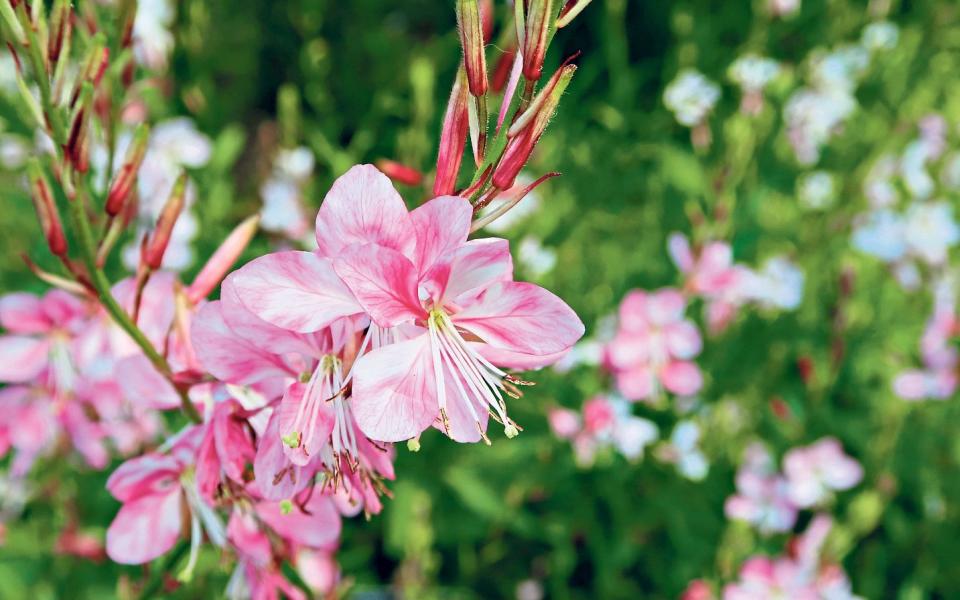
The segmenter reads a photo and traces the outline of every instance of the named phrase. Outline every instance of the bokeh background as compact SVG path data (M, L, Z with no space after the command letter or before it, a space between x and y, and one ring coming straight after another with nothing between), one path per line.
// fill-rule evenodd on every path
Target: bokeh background
M347 521L338 558L354 598L676 598L698 577L716 584L734 579L747 556L784 553L790 532L765 536L723 514L746 446L761 439L776 456L830 434L864 467L863 481L826 505L836 524L827 545L861 597L911 599L960 597L958 482L960 459L957 398L910 403L893 392L894 374L921 363L918 344L931 311L933 281L950 267L919 264L916 289L906 289L888 264L851 244L852 228L871 205L863 186L880 156L901 153L917 136L920 119L936 112L946 121L946 146L960 148L960 5L946 1L804 0L794 15L775 16L768 2L597 0L552 44L549 66L580 50L579 69L528 170L532 176L554 169L564 174L537 189L532 209L504 232L518 252L518 274L558 293L583 317L590 339L602 340L621 299L630 289L680 285L682 278L665 249L670 232L730 241L737 261L757 266L772 255L789 257L804 273L802 300L796 310L745 309L723 333L707 336L698 362L706 382L695 400L635 404L632 412L657 424L661 439L632 461L605 447L587 462L550 430L546 414L552 406L579 410L587 398L613 391L612 379L588 360L563 372L548 370L531 375L538 385L510 409L525 432L515 440L461 447L437 434L423 436L420 454L399 450L393 498L378 517ZM205 257L244 216L260 210L277 148L308 147L316 163L300 188L309 213L315 210L333 179L355 163L391 159L428 173L433 169L442 113L460 57L452 4L438 0L272 1L186 0L171 3L174 47L166 70L141 90L154 122L187 116L210 142L209 161L190 171L197 186L195 255ZM119 506L103 487L107 474L61 458L36 465L36 487L20 514L8 522L0 556L0 598L106 598L118 595L118 578L139 576L140 570L58 554L53 543L64 524L77 517L87 532L100 537ZM857 107L831 131L816 164L801 164L791 146L784 111L791 94L809 82L811 56L860 42L865 26L884 17L899 28L894 46L872 54L852 93ZM11 95L0 95L5 167L0 175L0 291L44 289L23 265L22 252L47 265L14 143L33 143ZM698 149L663 101L664 88L685 67L695 68L720 85L721 97L706 120L713 144ZM740 112L741 90L727 75L730 64L750 51L777 59L784 70L764 92L764 109L753 117ZM693 480L676 468L670 432L685 421L696 422L707 473ZM171 594L178 598L218 598L230 572L210 549L194 583ZM813 211L800 199L800 180L815 169L831 175L833 204ZM937 196L954 208L959 195L939 176L941 161L929 161ZM283 243L282 236L264 232L246 253L249 259ZM427 197L427 187L397 185L411 205ZM813 513L805 511L792 531L802 532ZM0 490L0 504L15 504L11 491ZM912 196L897 180L903 207ZM6 62L0 80L13 77Z

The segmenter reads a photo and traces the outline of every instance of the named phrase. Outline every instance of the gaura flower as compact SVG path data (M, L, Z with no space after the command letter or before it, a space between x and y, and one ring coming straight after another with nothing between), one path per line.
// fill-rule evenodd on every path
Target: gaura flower
M583 335L584 327L572 310L552 293L532 284L512 281L512 263L507 242L499 239L467 240L473 209L463 197L439 197L408 214L417 245L408 254L376 243L352 247L335 261L335 269L377 326L382 328L409 327L406 340L368 352L356 362L353 386L354 414L361 429L372 439L393 442L415 437L436 421L446 434L460 442L473 442L484 438L488 414L502 423L509 438L520 430L507 415L504 396L519 396L516 386L525 383L503 371L501 367L525 368L548 365L561 357Z
M863 469L857 461L844 453L839 441L834 438L825 438L807 447L791 449L785 456L783 462L784 472L788 481L790 498L798 506L803 508L813 506L828 496L831 491L847 490L859 483L863 476Z
M507 241L496 239L467 241L473 209L465 199L447 196L435 199L410 213L387 177L368 164L353 168L335 182L317 215L317 252L282 252L257 259L236 272L233 283L244 307L261 319L279 327L303 333L315 332L343 318L371 318L363 350L353 369L351 408L357 423L368 439L389 442L413 438L439 419L441 426L459 441L476 441L483 437L488 413L491 408L511 435L518 428L507 418L503 395L515 395L518 381L500 367L526 368L547 365L568 350L583 333L583 324L561 300L535 285L512 282L512 264Z
M617 334L607 348L607 356L621 393L629 400L643 400L655 397L662 386L672 393L683 395L693 395L702 387L702 378L699 368L691 360L702 350L702 341L696 326L684 316L686 301L676 289L667 288L651 293L635 289L625 297L620 308L620 325Z

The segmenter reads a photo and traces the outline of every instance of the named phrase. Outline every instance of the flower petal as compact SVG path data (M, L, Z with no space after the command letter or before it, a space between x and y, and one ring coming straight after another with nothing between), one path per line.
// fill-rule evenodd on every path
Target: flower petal
M182 524L182 494L178 486L169 493L148 495L123 505L106 532L106 552L113 561L123 564L140 564L148 562L164 554L173 547L180 535Z
M127 502L146 495L154 495L160 493L165 493L176 483L176 479L179 475L180 465L174 456L149 453L142 456L127 460L118 467L111 475L106 484L106 488L118 501Z
M412 438L428 428L438 415L437 395L428 335L423 334L412 339L383 347L368 353L357 362L354 368L353 393L351 403L356 422L363 433L373 440L389 442L401 441Z
M670 353L675 357L684 360L690 359L699 354L702 349L702 342L699 331L691 321L684 320L666 325L663 331L667 347Z
M414 229L417 241L413 260L420 274L424 274L441 258L454 251L467 241L472 219L472 207L467 199L456 196L441 196L427 202L410 213L410 219Z
M196 355L202 366L219 380L230 383L247 385L271 378L295 377L296 373L276 352L268 333L259 344L248 341L235 333L228 325L225 320L223 303L215 300L203 306L196 315L191 327L191 338ZM265 323L270 331L279 329Z
M287 251L267 255L254 260L234 273L233 283L243 305L256 316L276 326L303 333L313 332L324 328L337 319L360 312L360 308L350 291L335 273L329 260L308 252L296 251Z
M173 385L155 369L148 359L143 354L136 354L120 360L116 366L117 380L127 398L136 406L161 410L169 410L180 406L180 397Z
M665 388L671 392L682 396L686 396L694 394L699 391L702 386L703 381L701 373L698 367L693 362L679 361L675 361L668 364L662 369L660 374L661 380Z
M573 310L554 294L533 284L520 282L501 282L489 287L476 301L452 317L453 322L477 335L489 344L506 350L535 355L550 355L568 350L584 334L584 326Z
M0 336L0 382L9 383L22 383L31 382L47 367L49 360L50 343L47 339L22 336Z
M338 256L349 245L373 243L402 252L412 251L414 239L406 206L388 178L372 165L356 165L336 180L324 199L316 219L316 235L319 255L331 258Z
M274 500L289 499L301 491L311 482L315 469L312 465L301 467L290 463L283 450L284 445L280 438L278 414L275 410L259 443L254 463L254 474L258 489L265 499Z
M275 532L284 538L299 545L314 548L323 548L335 542L339 538L341 530L341 519L334 503L330 497L314 492L306 506L306 513L297 505L287 514L282 514L278 502L262 502L257 505L257 513Z
M418 279L415 265L400 252L372 244L355 246L344 251L334 262L336 271L374 322L381 327L390 327L426 316L418 297L417 287Z
M301 409L301 405L306 401L304 396L308 386L298 382L288 387L277 410L278 418L278 431L281 438L299 432L301 443L295 449L284 443L283 450L288 459L295 465L304 466L317 456L333 430L335 419L327 400L335 391L324 393L325 397L314 402L319 402L314 415L306 415L302 421L302 430L298 429L297 417L300 410L311 411L312 407L308 406Z
M53 325L43 311L40 298L33 294L22 292L16 292L0 297L0 326L12 333L21 334L33 334L47 332Z
M508 241L500 238L488 238L468 241L457 249L450 262L449 277L444 294L445 298L456 301L462 296L477 292L498 281L511 281L513 277L513 264Z

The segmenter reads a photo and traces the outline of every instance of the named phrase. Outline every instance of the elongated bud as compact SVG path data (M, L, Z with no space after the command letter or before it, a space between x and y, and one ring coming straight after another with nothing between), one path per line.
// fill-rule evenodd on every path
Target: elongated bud
M433 192L434 196L449 195L454 192L459 171L469 126L468 119L468 105L470 98L467 87L465 71L461 66L453 86L444 118L438 153L437 166Z
M556 26L558 29L566 26L571 22L590 4L592 0L568 0L562 9L557 19Z
M528 160L530 155L546 128L555 112L561 97L576 70L576 65L568 64L561 67L542 92L538 102L531 105L531 109L536 108L536 112L527 111L516 121L515 126L523 120L523 125L516 130L512 126L508 133L514 133L493 176L493 184L497 189L506 190L513 186L517 175Z
M40 225L51 252L56 256L65 256L68 249L67 241L63 229L58 209L54 200L50 186L45 177L39 164L35 159L28 164L27 172L30 184L31 195Z
M423 176L419 170L388 159L376 160L376 167L391 179L400 183L411 186L418 186L422 182Z
M497 60L491 76L490 87L495 92L499 92L504 89L510 75L516 52L516 48L509 48L502 53Z
M105 210L108 215L115 216L121 212L131 192L136 181L137 175L145 155L149 134L149 127L142 123L137 129L128 150L124 161L116 175L110 187L105 205Z
M55 0L50 20L50 24L48 50L48 56L51 64L56 64L59 59L61 51L63 47L65 38L70 35L69 31L71 27L70 0Z
M475 96L481 96L486 93L488 85L486 69L485 50L480 13L477 0L457 0L456 7L456 13L470 93Z
M257 231L260 219L257 214L248 218L234 229L210 258L187 290L187 296L191 303L195 304L208 295L223 279L243 252Z
M88 153L89 149L87 132L88 124L93 107L94 90L91 83L87 82L83 84L79 100L79 104L69 131L67 142L64 148L66 156L74 169L81 173L85 173L88 168Z
M547 47L547 39L550 27L550 22L553 17L553 0L529 0L524 18L525 29L521 46L524 59L523 76L529 81L536 81L541 77L543 64Z
M5 27L20 46L25 46L27 42L26 34L21 24L14 11L14 7L9 0L0 0L0 17L3 20Z
M482 29L484 43L488 43L491 41L494 27L494 4L493 0L480 0L479 7Z
M508 136L514 137L536 119L541 117L544 113L548 113L547 117L548 121L555 110L560 98L568 85L576 69L576 65L570 64L572 60L579 55L575 54L567 59L564 63L551 77L547 84L534 98L527 110L518 117L508 130Z
M74 107L80 97L84 84L89 82L95 86L97 85L105 70L108 63L109 52L106 46L106 40L105 36L102 32L95 35L92 39L89 50L84 60L84 65L82 71L76 80L75 86L70 101L70 107Z
M41 129L46 129L46 119L38 101L28 87L22 75L22 72L18 70L16 77L17 85L20 97L29 114L35 122L34 125Z
M177 179L157 221L155 228L149 240L143 248L142 261L145 266L152 270L159 269L162 263L163 257L172 234L173 229L181 213L185 203L186 189L188 179L186 173L182 173Z

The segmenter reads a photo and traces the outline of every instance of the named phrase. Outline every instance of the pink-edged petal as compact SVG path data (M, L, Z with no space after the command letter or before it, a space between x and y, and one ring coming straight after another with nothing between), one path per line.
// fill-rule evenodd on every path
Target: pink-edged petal
M476 301L452 317L455 324L468 330L490 344L506 350L535 355L552 355L569 349L584 334L584 326L578 317L568 305L552 293L534 284L519 282L501 282L489 287Z
M266 255L252 261L233 274L233 284L240 300L247 309L260 318L276 326L298 332L306 333L322 329L337 319L360 312L360 308L350 291L333 270L330 261L310 252L288 251Z
M682 360L691 359L700 353L702 349L702 340L699 331L692 322L685 320L678 322L672 323L665 326L663 331L667 348L672 356Z
M463 296L469 296L499 281L511 281L513 277L513 264L508 241L497 238L470 240L458 248L452 256L449 265L449 276L443 296L455 302Z
M41 299L33 294L22 292L16 292L0 297L0 327L12 333L19 334L33 334L46 332L52 327L52 323L42 309Z
M652 336L628 332L621 332L616 335L606 347L606 356L611 366L617 369L629 369L636 365L646 363L650 357L652 346Z
M265 335L260 344L240 337L228 325L224 317L223 304L219 301L214 301L203 306L193 320L190 333L196 355L204 369L222 381L238 384L252 384L270 378L294 378L297 374L270 343L269 335ZM272 330L277 329L267 324Z
M358 426L370 439L387 442L403 441L416 436L429 427L437 416L439 410L428 335L424 334L412 339L383 347L368 353L357 362L354 368L352 406L354 417Z
M652 324L663 326L682 319L686 305L686 301L682 294L677 290L670 288L666 288L653 293L648 296L647 307L647 317Z
M694 394L698 392L702 386L703 381L701 373L697 365L691 362L681 361L675 361L668 364L661 370L660 375L661 380L665 388L671 392L682 396L686 396Z
M684 235L680 233L674 232L668 238L668 253L674 263L681 272L687 273L693 269L694 265L694 259L688 238Z
M232 274L222 282L220 298L222 303L223 319L232 331L238 336L250 342L268 349L274 354L298 353L304 356L318 356L330 351L325 347L321 348L317 342L318 334L313 333L305 334L278 327L256 316L244 306L234 284L234 278ZM334 321L330 326L335 326L341 322L360 317L359 315Z
M269 567L273 554L269 538L261 529L256 519L252 513L239 510L234 510L231 515L227 527L227 537L233 547L241 554L243 558L261 569Z
M45 338L9 335L0 337L0 382L9 383L23 383L30 382L37 378L48 364L49 360L50 342Z
M288 387L277 410L279 435L283 438L299 434L300 443L296 448L284 443L283 450L289 460L295 465L304 466L317 456L333 430L335 419L331 405L327 399L337 392L332 390L321 399L314 399L314 406L301 406L307 399L303 396L307 390L307 385L297 382ZM305 413L298 421L299 412Z
M621 302L619 309L620 324L622 329L633 332L644 332L650 329L650 324L648 314L648 301L649 297L647 293L641 290L632 290L626 294Z
M414 228L417 242L413 257L413 261L421 275L425 273L442 257L453 252L466 241L470 229L473 211L469 201L464 198L456 196L441 196L427 202L410 213L410 219Z
M196 455L195 478L198 491L204 499L213 504L217 489L221 479L221 464L215 446L212 428L207 424L205 434Z
M106 548L108 556L115 562L123 564L140 564L148 562L164 554L173 547L180 535L182 524L182 494L178 486L168 493L148 495L123 505L106 532Z
M539 355L516 352L499 348L483 343L470 343L473 348L488 361L497 366L513 369L526 370L539 369L557 363L570 353L570 349L553 354Z
M177 480L180 470L180 464L174 456L150 453L142 456L125 461L112 473L107 482L106 487L115 498L122 502L127 502L145 495L152 495L165 493L177 485Z
M359 303L377 325L384 327L390 327L426 316L419 300L417 290L418 276L415 265L399 251L371 244L363 246L355 246L345 250L334 262L336 272L353 293Z
M656 390L656 383L655 376L651 369L644 366L618 372L615 375L618 389L623 396L629 400L643 400L651 398L654 394Z
M275 500L290 499L305 488L311 481L315 470L312 465L302 467L292 464L286 456L283 449L284 445L280 438L278 417L276 411L271 418L264 433L261 437L254 462L254 473L257 486L264 499Z
M356 165L336 180L324 199L316 219L316 238L320 255L332 258L351 245L372 243L403 252L411 251L414 240L406 206L388 178L372 165Z
M180 397L173 385L162 375L158 372L144 355L138 354L123 359L117 362L116 367L117 379L125 396L136 406L161 410L169 410L180 406Z
M296 544L313 548L323 548L336 542L341 533L341 518L332 499L315 491L306 505L306 513L297 505L287 514L283 514L277 502L262 502L258 504L256 510L261 519L269 525L280 536Z
M238 483L243 484L243 475L247 462L253 463L255 453L255 449L245 424L235 413L241 408L237 401L232 399L220 403L215 407L211 425L214 436L214 443L219 462L226 476Z
M178 284L175 274L168 272L159 272L152 275L143 290L139 316L137 324L155 347L162 347L169 331L175 315L174 292ZM114 285L112 292L118 303L132 316L136 297L136 287L134 277L129 277ZM119 338L116 343L121 344L125 355L139 351L137 345L117 326L114 333Z

